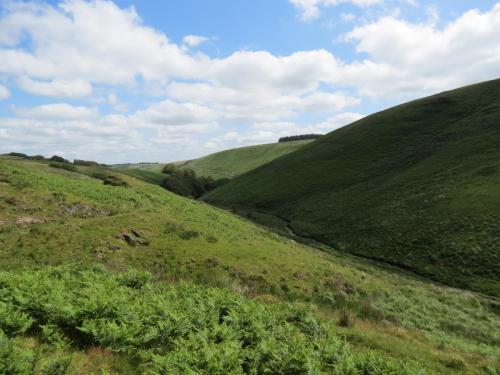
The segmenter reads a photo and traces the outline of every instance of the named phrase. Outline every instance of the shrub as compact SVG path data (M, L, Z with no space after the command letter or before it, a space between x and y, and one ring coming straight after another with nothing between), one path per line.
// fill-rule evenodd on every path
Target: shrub
M103 180L104 185L108 185L122 187L127 187L128 185L128 183L120 178L120 177L113 175L108 175L110 176L106 176Z
M191 169L186 169L180 170L173 164L166 164L161 172L167 175L161 184L162 187L178 195L186 197L191 197L196 199L202 196L207 192L214 189L219 186L228 181L227 179L217 180L217 181L209 177L197 177L195 172Z
M128 355L143 373L160 374L295 374L345 373L344 369L354 368L353 374L417 374L413 366L388 360L374 353L370 358L353 353L335 333L335 329L315 316L306 306L285 304L264 304L241 296L226 290L186 284L169 285L152 283L150 274L134 271L124 274L111 272L100 266L84 269L72 265L40 271L0 272L0 300L12 314L23 313L37 325L42 325L41 340L55 347L62 342L84 347L97 346ZM5 334L0 331L0 374L29 374L33 363L32 353L15 347ZM63 374L69 362L66 358L49 359L43 368L46 374Z
M51 359L47 362L39 372L40 375L63 375L66 371L70 364L71 360L71 356L65 356L63 357L59 357Z
M51 162L49 165L50 167L67 170L67 171L76 172L77 170L76 166L73 165L68 163L55 162Z
M286 142L302 140L315 139L316 139L322 136L321 134L305 134L303 135L298 135L283 137L279 138L279 143Z
M45 157L41 155L35 155L33 156L29 156L30 161L31 160L35 160L39 161L41 160L45 160Z
M33 362L35 357L33 352L30 350L20 348L13 344L11 340L8 339L4 332L0 331L0 375L32 375Z
M90 161L75 159L73 162L73 164L77 165L86 166L99 166L99 163L98 163L94 161Z
M70 162L62 157L55 155L53 156L48 160L61 163L70 163Z
M23 153L16 152L12 152L8 154L10 156L22 158L27 159L29 158L29 156Z

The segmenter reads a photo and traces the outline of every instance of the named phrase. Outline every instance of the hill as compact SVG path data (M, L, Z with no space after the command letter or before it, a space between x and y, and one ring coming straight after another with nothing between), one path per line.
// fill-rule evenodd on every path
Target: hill
M500 296L500 232L497 227L500 216L500 102L500 79L447 92L398 106L372 115L329 134L295 152L275 160L235 179L207 195L207 201L221 206L240 210L256 217L263 213L280 219L286 229L300 236L315 239L343 251L388 262L451 285Z
M429 373L480 373L499 370L500 324L500 302L492 298L436 285L376 262L364 261L333 251L327 252L300 244L255 225L244 219L206 204L174 195L159 187L102 167L75 166L75 171L52 167L47 163L0 157L0 374L29 374L33 367L42 373L139 373L169 372L227 373L240 368L282 371L284 364L295 363L298 373L317 373L322 368L327 373L394 373L420 373L414 367L421 367ZM326 337L331 346L321 344Z
M232 178L254 169L275 159L297 150L311 142L311 140L294 141L277 143L237 148L223 151L190 161L177 163L177 166L181 169L191 168L198 176L211 177L215 179L228 178Z

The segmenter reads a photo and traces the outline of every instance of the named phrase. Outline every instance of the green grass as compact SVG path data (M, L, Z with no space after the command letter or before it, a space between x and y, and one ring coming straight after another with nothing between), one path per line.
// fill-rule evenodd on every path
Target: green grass
M311 142L311 140L302 140L300 141L286 142L244 147L227 150L209 155L198 159L177 164L180 169L190 168L195 171L197 176L211 177L215 179L228 178L232 178L254 169L275 159L299 149L303 146Z
M176 286L182 281L205 287L214 287L268 304L280 303L284 301L309 305L317 318L335 326L336 335L350 344L353 355L374 351L386 358L419 363L430 373L456 373L454 366L461 366L460 372L481 374L489 368L500 370L500 301L481 295L436 285L393 268L358 259L338 252L325 252L300 244L271 232L244 219L203 203L176 196L159 187L116 172L117 176L127 182L128 188L103 185L102 181L83 174L94 175L95 170L78 168L79 173L53 168L44 163L2 158L0 162L0 269L12 272L8 278L23 274L23 270L44 270L48 267L77 262L85 266L100 264L113 271L126 271L132 268L152 273L159 286L169 284ZM130 357L98 342L89 347L71 349L78 366L90 373L97 370L89 364L94 362L113 373L130 373ZM39 335L11 338L22 347L38 348ZM342 323L348 315L348 324Z
M294 152L234 179L206 196L207 201L224 207L251 212L253 217L276 216L291 231L300 236L318 240L342 251L389 262L450 285L500 296L500 232L497 227L500 216L500 148L500 79L452 91L409 103L375 114L334 132Z
M346 370L353 374L377 373L390 374L423 374L417 365L393 360L375 351L356 353L345 343L332 325L315 317L309 309L299 305L281 304L266 304L248 299L229 291L185 284L167 286L151 282L152 274L130 271L126 273L111 273L102 267L87 269L66 266L37 272L0 272L1 293L0 298L0 358L5 359L4 365L0 364L0 374L30 375L33 368L38 373L63 374L75 373L74 353L86 348L99 347L122 356L132 373L159 374L304 374L345 374ZM24 349L17 344L25 337L32 337L36 340L33 349Z
M231 149L209 155L198 159L186 161L181 161L173 163L180 169L193 169L198 177L211 177L215 179L232 178L254 169L275 159L294 151L311 142L311 140L296 141L268 144ZM135 164L121 164L111 166L112 168L133 176L147 182L158 184L158 179L165 164L155 163L139 163Z
M113 169L123 170L130 169L139 169L139 170L155 172L161 173L162 169L165 164L163 163L157 163L151 162L153 163L135 163L121 164L111 165L110 167Z
M120 173L128 175L149 183L156 185L161 185L165 177L165 175L160 172L155 171L151 170L143 169L128 168L126 169L120 169Z

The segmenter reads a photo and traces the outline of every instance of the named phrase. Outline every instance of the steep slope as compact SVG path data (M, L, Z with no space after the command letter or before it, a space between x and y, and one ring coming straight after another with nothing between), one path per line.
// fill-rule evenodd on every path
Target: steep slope
M300 140L298 141L284 142L237 148L223 151L190 161L177 163L180 169L188 168L193 169L198 176L211 177L215 179L226 178L232 178L247 172L282 156L297 150L311 142L311 140Z
M499 301L479 295L435 285L369 261L362 261L334 252L328 253L305 246L265 230L241 218L205 204L173 195L161 188L118 173L118 177L128 183L128 187L103 186L102 181L82 174L94 175L94 170L78 166L78 173L52 168L43 163L0 158L0 270L12 272L0 276L8 280L26 280L36 287L32 290L20 286L23 282L12 281L0 294L0 330L12 330L12 323L22 328L31 321L24 311L45 322L45 315L50 323L46 328L49 338L12 338L13 352L17 343L24 349L42 345L44 339L57 340L59 325L72 334L81 322L73 320L67 325L56 309L78 311L88 302L97 311L89 310L96 324L109 317L108 312L125 314L131 328L136 323L153 334L158 316L135 322L130 309L123 310L119 291L100 283L102 274L87 275L96 282L85 287L106 291L101 293L69 293L75 300L64 297L60 283L66 271L44 271L48 266L75 262L86 267L99 263L111 270L126 271L131 267L152 272L156 281L175 285L184 280L205 286L217 286L271 304L283 300L317 304L318 313L331 323L340 325L334 329L342 339L351 342L355 353L375 352L370 358L381 365L389 356L407 362L416 361L432 373L482 373L485 368L500 370L500 334ZM109 352L102 348L82 348L80 346L56 350L46 357L36 357L41 361L60 355L72 358L69 368L77 368L73 373L97 373L104 362L111 373L135 373L129 367L132 356ZM111 321L97 328L106 338L91 341L113 350L126 345L131 351L144 344L135 340L131 345L125 335L130 330L116 331ZM47 284L31 283L31 273L23 269L41 269L39 275L48 280ZM133 287L141 284L141 274L136 277L115 276ZM24 298L25 293L34 293L46 301L42 304L31 297ZM140 292L131 304L143 304L145 297ZM68 285L80 290L77 278ZM113 342L107 327L113 331ZM38 312L32 305L42 306ZM93 295L100 303L94 305ZM71 270L67 277L75 277Z
M368 117L329 134L303 148L237 178L208 195L205 200L221 206L267 213L282 218L291 230L301 236L314 238L344 251L389 262L452 285L500 296L500 233L498 226L500 213L500 80L495 80L440 94L395 107Z

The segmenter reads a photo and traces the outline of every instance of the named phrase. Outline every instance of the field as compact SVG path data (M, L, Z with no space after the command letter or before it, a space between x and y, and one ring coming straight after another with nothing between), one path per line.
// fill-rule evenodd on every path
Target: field
M170 369L180 363L188 367L180 371L206 371L207 362L217 367L221 373L251 358L266 358L265 348L277 348L259 341L259 350L245 350L237 323L250 310L256 313L248 318L258 327L272 326L268 333L269 342L291 342L283 348L270 351L298 359L298 373L336 373L342 352L353 373L362 373L363 366L386 366L401 374L403 366L411 373L493 373L500 371L500 301L478 294L434 284L387 265L356 258L335 250L323 251L275 234L244 219L206 204L176 196L158 187L112 170L128 187L105 186L88 167L78 167L76 172L53 168L44 163L7 158L0 158L0 269L8 272L1 273L0 316L6 358L18 356L30 366L49 366L48 362L61 360L68 373L97 371L98 365L111 373L131 373ZM147 315L136 319L138 299L169 302L171 316L188 325L178 327L185 334L168 336L168 343L155 340L158 323ZM180 304L178 298L186 293L208 309L210 320L220 315L220 307L236 302L234 326L227 327L193 320L193 306ZM304 337L301 320L283 318L300 308L307 310L307 325L327 327ZM325 359L319 350L311 351L323 338L328 335L337 359ZM214 351L212 362L197 356L200 346L213 349L217 343L225 354L223 359ZM151 341L141 342L132 330L151 329ZM83 342L69 333L82 328L93 338ZM130 280L129 273L136 275L122 287L116 286L117 280ZM127 355L138 348L141 358ZM188 354L179 341L191 349ZM114 290L112 294L94 290ZM128 322L122 328L118 321ZM346 349L338 344L348 342ZM103 272L101 266L113 273ZM143 367L154 362L154 367Z
M194 160L173 162L180 169L192 169L199 177L211 177L215 179L232 178L256 168L282 156L297 150L303 146L311 142L311 140L301 140L295 141L244 147L227 150L216 153ZM146 181L155 183L164 165L159 163L139 163L137 164L125 164L113 165L112 168L123 172Z
M329 134L292 153L234 179L205 197L206 201L247 214L255 219L264 218L267 225L270 220L283 231L322 242L341 251L387 262L450 285L482 292L494 296L500 297L500 233L498 229L500 214L500 157L500 79L444 93L409 103L372 115Z

